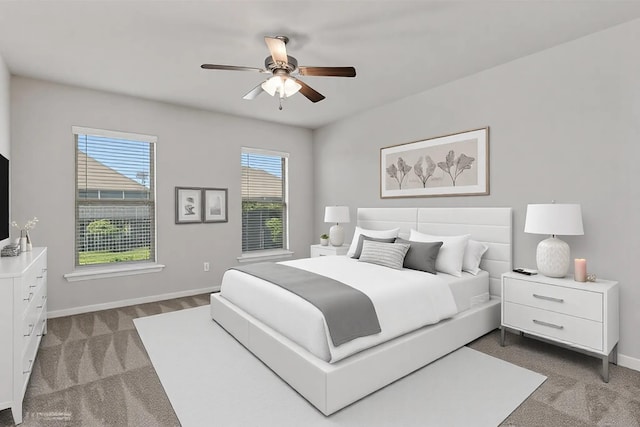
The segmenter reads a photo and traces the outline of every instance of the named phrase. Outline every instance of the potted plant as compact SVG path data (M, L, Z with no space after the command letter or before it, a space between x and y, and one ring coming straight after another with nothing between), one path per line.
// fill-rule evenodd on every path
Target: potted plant
M320 236L320 242L322 246L327 246L329 241L329 235L328 235L325 233Z

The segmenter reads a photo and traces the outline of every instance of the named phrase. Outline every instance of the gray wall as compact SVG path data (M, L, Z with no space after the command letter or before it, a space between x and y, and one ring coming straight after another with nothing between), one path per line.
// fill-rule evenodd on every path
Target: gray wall
M535 267L535 248L543 236L523 234L527 203L576 202L582 205L585 236L562 237L571 245L572 257L586 257L589 271L621 283L620 310L621 339L619 349L623 354L640 360L640 336L637 331L640 320L640 289L632 259L640 254L638 241L640 204L637 160L640 156L640 55L632 54L640 37L640 20L588 36L346 119L314 131L315 190L315 237L329 227L321 221L324 205L349 205L353 219L357 207L448 206L511 206L514 210L514 265ZM379 199L379 149L383 147L476 128L490 126L490 196L395 199ZM354 227L353 221L346 230L349 237Z
M224 270L237 263L236 259L241 253L240 147L247 146L290 152L290 247L297 257L308 257L312 231L307 219L313 216L312 177L312 135L310 130L279 125L134 98L13 76L11 80L12 196L13 218L23 221L36 215L40 221L31 234L35 246L49 247L49 310L52 311L203 288L219 285ZM74 142L71 130L72 125L157 135L157 210L158 262L167 265L163 272L157 273L68 283L62 276L74 270ZM174 225L174 186L220 187L229 189L229 223ZM211 262L211 272L203 272L203 261Z
M0 154L4 155L6 158L10 159L10 75L1 55L0 58ZM0 240L0 247L6 245L9 241L9 239Z

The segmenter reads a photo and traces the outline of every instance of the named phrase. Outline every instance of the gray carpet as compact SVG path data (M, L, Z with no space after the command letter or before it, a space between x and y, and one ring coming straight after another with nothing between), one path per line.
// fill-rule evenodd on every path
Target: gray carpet
M134 318L208 304L209 295L195 296L49 320L49 332L43 339L24 401L24 426L179 426L178 421L133 325ZM509 333L506 348L499 347L499 332L495 331L469 344L472 348L545 375L549 378L517 409L504 421L503 426L640 426L640 372L612 365L610 369L610 383L604 384L600 377L601 360ZM13 425L11 410L0 411L0 427Z

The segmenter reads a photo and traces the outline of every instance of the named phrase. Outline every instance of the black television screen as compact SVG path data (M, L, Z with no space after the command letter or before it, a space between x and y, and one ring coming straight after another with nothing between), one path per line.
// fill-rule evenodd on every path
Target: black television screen
M0 154L0 240L3 240L9 237L9 160Z

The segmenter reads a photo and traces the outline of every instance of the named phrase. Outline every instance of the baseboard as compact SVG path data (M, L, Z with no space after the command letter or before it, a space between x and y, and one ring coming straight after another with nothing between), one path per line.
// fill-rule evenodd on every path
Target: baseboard
M55 318L97 311L122 307L159 301L196 295L211 292L217 292L220 290L220 286L214 286L212 287L162 294L124 300L115 301L101 304L97 304L71 308L67 309L51 311L47 313L48 318Z
M628 356L622 354L618 354L617 359L618 365L624 367L628 368L633 370L640 371L640 359Z

